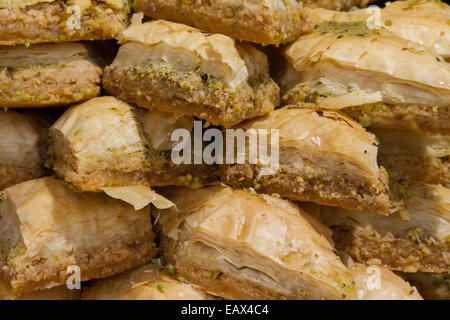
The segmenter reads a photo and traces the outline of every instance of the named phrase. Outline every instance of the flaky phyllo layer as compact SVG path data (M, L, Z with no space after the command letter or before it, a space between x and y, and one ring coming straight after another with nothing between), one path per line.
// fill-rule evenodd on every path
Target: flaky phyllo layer
M156 253L156 249L148 207L137 211L130 205L122 201L113 199L103 194L85 193L75 192L61 181L49 177L18 184L3 191L0 206L0 215L2 223L0 227L0 239L2 274L8 281L14 292L18 295L64 284L66 280L74 271L69 268L77 265L81 272L81 281L104 277L145 264Z
M0 0L0 45L10 45L46 42L58 42L88 40L104 40L117 38L118 34L128 26L130 9L128 0L4 0Z
M439 133L405 130L384 129L378 128L372 128L371 132L375 134L380 141L378 162L388 171L390 180L391 191L395 192L393 200L403 196L400 194L410 186L416 184L441 184L445 186L450 186L450 137L446 132Z
M127 50L120 55L116 61L119 64L127 64L138 65L149 60L156 63L166 63L173 66L180 71L194 71L198 68L200 72L207 74L214 78L221 78L225 87L234 88L238 85L242 85L247 79L251 70L247 69L246 62L236 47L234 39L218 34L205 34L194 28L162 20L158 20L150 23L133 25L121 34L120 41L127 48L126 44L141 44L139 51ZM267 72L267 61L263 55L259 53L257 61L252 61L253 68L260 72Z
M356 292L358 300L423 300L417 290L404 280L386 267L378 266L377 267L369 266L359 263L355 263L351 258L347 257L345 258L348 260L347 265L351 271L356 287ZM380 281L379 286L372 284L375 278Z
M450 81L450 66L441 58L425 50L423 46L396 36L383 28L379 29L368 29L366 22L352 22L346 23L322 22L312 34L302 37L289 47L284 54L288 61L288 66L282 80L285 91L284 100L289 103L308 104L315 104L325 108L344 111L365 126L444 129L449 129Z
M43 145L46 127L31 114L27 114L10 111L0 111L0 190L23 181L37 178L44 174L44 170L43 166L45 150L42 149Z
M228 126L235 124L245 119L270 112L279 101L278 87L269 75L267 57L251 45L238 43L227 36L216 34L206 34L191 27L162 20L158 20L142 24L137 21L121 34L120 39L122 45L114 62L105 71L104 85L107 91L129 102L133 102L142 107L158 109L162 111L175 112L198 117L213 123ZM124 85L132 83L131 87Z
M0 46L0 84L5 90L0 91L0 105L4 107L40 107L65 105L89 99L100 94L100 78L102 70L86 46L80 43L61 43L59 44L37 44L28 48L24 46L14 47Z
M171 140L171 133L176 129L181 129L191 130L193 126L193 118L135 108L115 98L106 96L92 99L80 105L72 107L50 128L50 136L52 143L50 153L52 157L51 163L57 174L83 191L98 191L106 188L145 185L145 186L190 185L198 187L203 182L214 177L216 168L203 165L175 165L171 159L171 152L173 144Z
M83 292L82 300L208 300L213 298L194 285L185 282L183 278L175 280L173 272L167 271L163 266L154 264L149 264L134 270L130 271L108 278L95 281L92 285Z
M14 9L18 9L37 4L44 3L49 3L57 1L55 0L0 0L0 8ZM69 0L64 2L75 5L79 6L83 12L91 7L96 1L86 0ZM107 4L114 8L118 8L118 9L122 8L127 5L127 0L100 0L97 2L102 2Z
M377 165L377 156L378 150L375 136L367 132L358 124L347 117L334 111L327 111L303 108L287 107L275 111L264 117L258 118L241 126L245 130L254 129L279 130L279 170L272 174L262 174L262 169L266 168L266 164L223 165L221 171L223 181L235 187L255 188L258 192L269 193L276 193L291 200L308 201L385 214L388 210L388 197L387 176L385 170ZM246 158L249 158L249 148L246 148Z
M356 260L364 263L387 266L392 269L408 272L422 271L427 272L449 272L450 268L450 190L440 185L424 185L414 187L408 190L408 197L402 200L403 209L389 217L377 217L368 213L356 212L338 208L323 208L321 212L321 221L330 227L334 228L334 238L338 247L348 253Z
M373 266L369 266L351 261L348 266L351 270L356 287L357 296L358 300L423 300L416 288L412 287L409 283L398 276L392 271L385 267L378 267L373 270ZM377 272L376 276L380 281L380 286L370 285L374 278L374 271Z
M207 32L218 34L225 34L231 38L264 44L273 44L277 45L291 41L299 36L303 22L301 14L302 4L296 0L258 0L236 1L223 0L219 1L199 1L181 2L157 0L137 0L135 4L135 10L146 14L156 19L164 19L196 27Z
M298 207L290 202L269 196L256 196L244 191L234 190L228 187L217 186L195 191L181 188L166 190L165 195L173 200L179 210L161 210L158 220L164 236L162 247L165 257L174 264L178 273L186 279L203 287L214 295L230 299L274 299L282 297L290 299L350 299L356 297L351 275L335 254L322 225L316 222Z
M450 18L450 8L446 3L432 0L409 0L405 1L396 1L386 3L386 7L380 10L379 22L377 19L377 9L363 9L346 12L342 12L318 8L304 8L303 14L306 21L304 28L304 32L312 32L315 26L327 21L344 22L367 21L373 25L379 23L378 27L383 27L399 37L412 41L419 44L432 53L439 55L446 59L450 58L450 25L448 22Z

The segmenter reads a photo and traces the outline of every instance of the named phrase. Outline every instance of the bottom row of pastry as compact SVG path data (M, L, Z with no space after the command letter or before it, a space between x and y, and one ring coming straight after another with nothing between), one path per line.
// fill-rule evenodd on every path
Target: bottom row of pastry
M18 184L3 191L0 206L0 262L4 276L0 283L0 299L218 299L422 299L421 293L424 297L449 297L448 286L435 286L449 280L441 275L396 273L375 263L369 266L354 262L350 257L336 249L331 232L320 220L328 224L327 212L334 209L311 204L298 204L273 196L256 194L253 190L236 190L218 183L196 190L180 187L171 187L158 190L175 205L167 209L156 209L150 205L137 209L130 204L102 193L78 192L60 180L47 177ZM359 225L365 221L354 221Z

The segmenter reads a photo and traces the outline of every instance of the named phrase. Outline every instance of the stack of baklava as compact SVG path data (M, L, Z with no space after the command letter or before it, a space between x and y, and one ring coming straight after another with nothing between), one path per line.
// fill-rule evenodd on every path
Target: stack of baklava
M396 300L450 299L450 63L450 6L435 0L406 0L366 9L368 0L242 0L230 1L182 0L0 0L0 121L0 299L74 299L97 300L271 299ZM207 142L231 134L231 140L223 138L222 152L212 152ZM173 137L182 138L179 132L185 133L182 151ZM174 160L174 150L184 159Z

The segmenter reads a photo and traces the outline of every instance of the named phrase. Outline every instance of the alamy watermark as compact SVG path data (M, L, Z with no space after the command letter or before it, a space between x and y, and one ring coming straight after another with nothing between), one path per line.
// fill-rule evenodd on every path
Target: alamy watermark
M376 266L368 266L366 272L368 276L366 283L366 287L370 290L377 290L381 289L381 271L380 267Z
M172 162L177 165L184 164L253 164L262 167L260 175L272 175L277 173L279 169L279 130L275 129L227 129L223 131L216 128L209 128L203 132L202 121L195 120L193 134L190 130L181 128L177 129L172 132L171 139L175 144L172 149L171 156ZM206 141L210 143L205 146Z
M366 21L367 27L372 30L375 29L379 29L381 26L381 8L375 5L372 5L367 8L366 9L366 13L370 14Z
M80 290L81 288L81 268L76 265L72 265L67 267L66 272L69 276L66 281L66 285L69 290Z
M81 8L77 5L71 5L66 8L66 12L70 15L66 21L66 25L67 29L72 30L80 30L81 28L81 15L82 17Z

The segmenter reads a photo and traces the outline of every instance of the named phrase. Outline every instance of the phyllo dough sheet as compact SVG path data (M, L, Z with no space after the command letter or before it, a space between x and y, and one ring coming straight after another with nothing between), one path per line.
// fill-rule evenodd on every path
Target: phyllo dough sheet
M450 271L450 189L446 188L441 185L424 185L413 187L407 191L408 197L397 203L397 211L388 217L382 217L367 213L352 211L340 208L325 207L321 209L320 220L333 229L333 236L338 248L346 252L358 262L374 265L383 265L395 270L407 272L415 272L419 271L441 273Z
M266 116L255 119L238 127L247 130L253 129L256 135L262 136L259 130L268 130L277 129L279 133L279 169L272 174L268 165L261 159L254 164L250 164L249 146L245 148L246 164L221 165L221 180L234 187L254 188L258 192L271 194L275 193L294 201L307 201L382 214L388 214L388 188L386 171L377 164L378 148L376 138L351 119L337 112L317 109L286 107L277 110ZM270 144L276 143L270 138Z
M86 40L98 40L115 39L129 24L130 7L128 0L12 0L0 0L0 45L12 45L23 44L28 45L34 43L75 41Z
M206 34L192 27L163 20L157 20L144 23L137 21L121 34L120 41L122 45L114 62L105 69L103 84L108 93L128 102L146 108L198 117L213 124L229 127L240 122L272 111L279 103L279 88L269 75L269 66L267 56L248 43L241 43L222 34Z
M177 129L193 130L194 118L151 110L136 108L113 97L103 96L69 108L56 122L50 129L51 148L50 152L51 158L50 163L59 176L84 191L100 191L105 188L136 186L153 186L186 185L198 188L203 183L215 179L217 169L213 166L208 166L204 164L182 164L178 165L173 162L171 151L174 144L171 140L171 133Z
M39 113L26 112L4 111L0 111L0 190L24 181L38 178L45 174L44 163L46 158L47 138L48 128L51 120Z
M100 86L102 69L99 65L94 53L85 44L72 42L74 43L46 44L37 44L29 47L21 46L14 47L0 46L0 106L8 108L35 108L40 107L63 106L87 100L100 94Z
M73 274L73 268L78 268L81 281L105 277L143 265L155 255L157 250L148 207L137 211L130 205L102 194L75 192L60 180L47 177L41 179L28 181L6 189L2 193L2 199L0 203L0 223L1 273L11 287L14 294L19 295L66 284L66 280Z
M191 191L185 188L171 188L162 193L175 203L178 209L171 209L155 212L158 216L158 223L162 231L162 249L165 259L174 265L177 273L189 281L202 287L213 295L229 299L355 299L355 289L351 274L336 255L323 226L315 221L297 206L291 202L270 196L259 196L222 186L212 186L201 190Z
M450 83L450 66L442 58L427 50L420 44L402 38L383 28L370 30L366 21L342 22L327 21L318 25L314 32L300 38L283 52L288 62L280 82L284 91L283 95L284 103L296 103L300 105L317 105L323 108L342 111L366 127L372 127L421 129L444 130L449 129Z
M164 267L156 264L150 264L109 278L97 280L88 287L83 290L82 300L209 300L214 298L207 294L197 287L186 282L183 277L174 278L174 274Z

